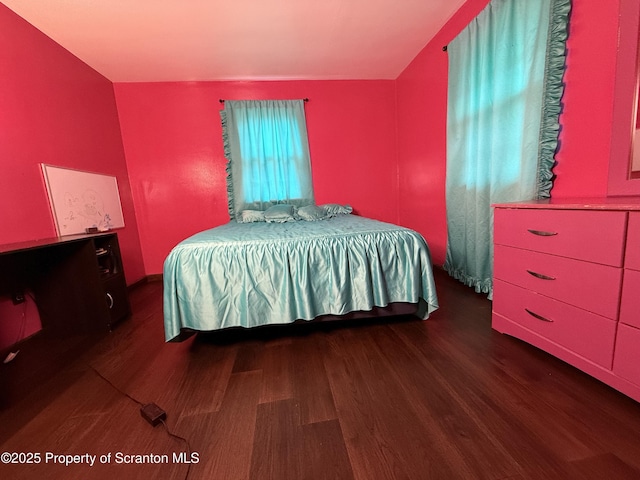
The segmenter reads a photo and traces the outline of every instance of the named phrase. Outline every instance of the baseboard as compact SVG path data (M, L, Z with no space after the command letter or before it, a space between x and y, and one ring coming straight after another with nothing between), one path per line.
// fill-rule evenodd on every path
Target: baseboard
M147 283L154 282L163 282L163 274L154 274L152 275L148 275L133 283L127 286L128 291L130 292L143 285Z
M127 285L127 290L130 292L143 285L147 283L148 281L147 277L144 277L139 280L131 284Z

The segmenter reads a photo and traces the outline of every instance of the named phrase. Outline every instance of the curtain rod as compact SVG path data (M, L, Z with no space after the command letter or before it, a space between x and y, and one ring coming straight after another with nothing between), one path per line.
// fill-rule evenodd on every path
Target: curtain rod
M220 104L221 103L225 103L225 99L219 99ZM309 100L308 98L304 98L302 99L304 102L308 102Z

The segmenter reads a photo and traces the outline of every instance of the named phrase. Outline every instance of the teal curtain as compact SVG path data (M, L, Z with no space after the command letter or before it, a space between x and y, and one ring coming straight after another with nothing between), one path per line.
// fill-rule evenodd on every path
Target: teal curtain
M303 100L242 100L240 101L226 101L221 114L225 155L228 161L227 168L227 187L229 202L229 211L231 218L238 218L243 210L265 210L271 206L283 203L302 206L314 203L309 149Z
M548 197L552 186L554 158L558 143L559 124L570 0L494 0L448 45L449 69L447 134L447 168L446 191L448 237L445 268L451 276L474 288L478 292L492 294L493 256L492 236L493 222L491 204Z

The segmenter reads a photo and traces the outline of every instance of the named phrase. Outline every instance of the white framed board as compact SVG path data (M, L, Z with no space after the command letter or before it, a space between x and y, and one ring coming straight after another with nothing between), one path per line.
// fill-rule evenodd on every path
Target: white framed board
M56 227L59 236L85 233L88 228L96 228L101 231L124 227L124 222L116 176L88 172L45 164L41 164L50 204Z

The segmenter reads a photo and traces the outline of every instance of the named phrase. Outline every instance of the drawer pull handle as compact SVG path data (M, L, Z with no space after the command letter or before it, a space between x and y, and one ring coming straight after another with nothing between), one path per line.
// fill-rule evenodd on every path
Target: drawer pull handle
M535 272L530 270L526 270L529 274L537 278L545 280L554 280L557 278Z
M546 318L529 310L530 309L525 308L525 310L528 314L537 319L544 322L553 323L553 320L549 319Z
M540 236L554 236L559 234L556 232L543 231L531 229L528 229L529 232L535 235Z
M106 293L106 296L109 301L108 306L109 309L112 309L114 305L114 300L111 294L110 293Z

